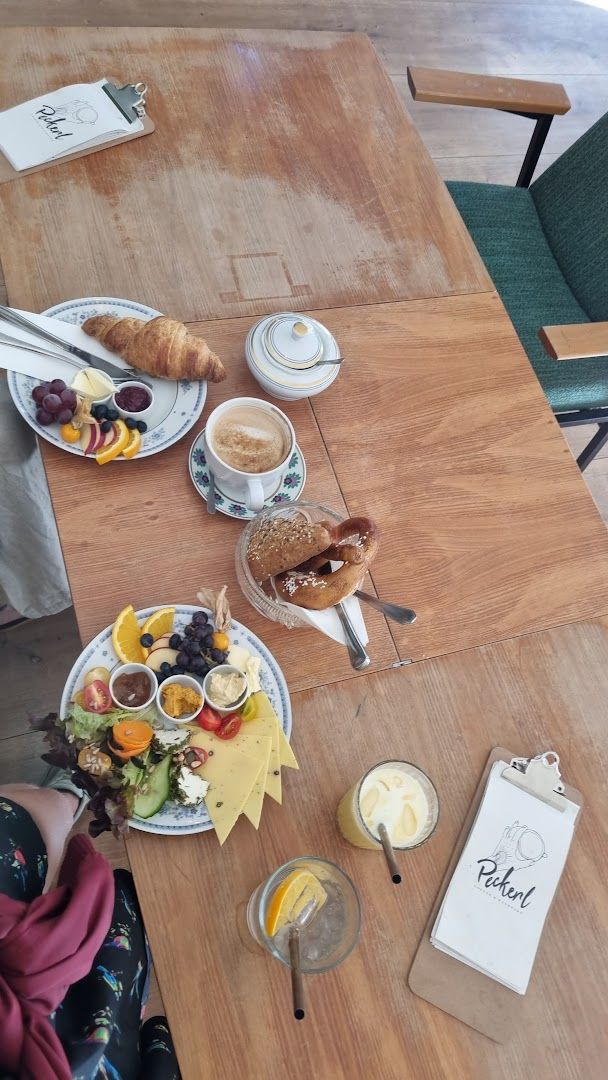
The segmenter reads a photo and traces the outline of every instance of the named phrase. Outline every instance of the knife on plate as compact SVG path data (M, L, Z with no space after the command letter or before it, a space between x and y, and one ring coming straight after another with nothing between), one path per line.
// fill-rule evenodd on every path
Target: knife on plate
M78 347L62 339L29 320L13 309L0 305L0 317L7 322L57 346L83 361L89 366L102 370L114 378L128 378L137 368L123 368Z

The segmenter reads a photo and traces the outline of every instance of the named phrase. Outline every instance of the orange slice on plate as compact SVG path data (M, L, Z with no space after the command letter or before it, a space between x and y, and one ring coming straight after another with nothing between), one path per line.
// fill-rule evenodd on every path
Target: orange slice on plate
M156 641L164 635L172 633L175 611L175 607L164 607L159 609L146 619L141 630L141 634L150 634Z
M102 465L118 457L128 445L130 437L130 431L122 419L118 419L114 425L117 432L117 436L114 441L95 454L96 460L100 465Z
M141 434L137 428L136 428L129 431L129 441L126 446L122 451L123 458L130 459L134 457L139 451L141 447Z
M137 621L133 607L130 603L119 613L112 630L112 644L118 658L124 663L143 663L146 657L146 651L142 646L140 642L142 631Z

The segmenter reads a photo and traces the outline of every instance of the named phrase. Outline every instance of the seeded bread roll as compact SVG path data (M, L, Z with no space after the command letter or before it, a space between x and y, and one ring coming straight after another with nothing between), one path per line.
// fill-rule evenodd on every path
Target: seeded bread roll
M295 567L326 550L332 543L332 535L324 525L311 523L303 515L293 518L277 518L262 522L249 541L247 555L250 568L255 580L260 583Z

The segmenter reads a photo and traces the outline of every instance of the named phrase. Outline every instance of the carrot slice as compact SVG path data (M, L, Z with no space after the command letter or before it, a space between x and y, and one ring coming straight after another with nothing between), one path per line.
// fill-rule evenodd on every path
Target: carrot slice
M113 739L115 743L127 749L136 747L140 748L146 748L151 742L153 735L153 731L150 725L145 721L135 720L123 720L113 725Z
M149 744L142 746L123 750L118 748L108 740L108 746L112 754L122 760L128 760L145 752Z

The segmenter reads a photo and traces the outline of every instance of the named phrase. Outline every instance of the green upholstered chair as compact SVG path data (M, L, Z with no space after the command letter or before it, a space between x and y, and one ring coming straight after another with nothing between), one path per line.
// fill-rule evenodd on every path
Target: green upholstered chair
M597 431L577 461L583 470L608 438L608 321L608 284L608 113L562 155L535 182L528 186L554 112L566 112L570 104L561 86L411 68L408 74L414 98L489 107L526 115L538 121L517 187L467 182L448 182L447 186L502 299L560 426L597 423Z

